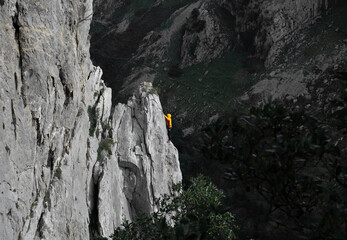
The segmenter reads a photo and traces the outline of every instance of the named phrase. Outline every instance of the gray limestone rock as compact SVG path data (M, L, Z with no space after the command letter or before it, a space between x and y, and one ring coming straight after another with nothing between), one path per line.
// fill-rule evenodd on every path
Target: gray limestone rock
M127 104L118 104L113 112L111 125L113 129L112 133L109 137L109 153L106 146L102 144L99 148L103 153L98 160L101 162L101 168L98 185L99 191L98 202L98 208L100 227L100 232L104 235L109 235L113 232L114 228L120 224L123 217L131 219L139 213L152 213L155 198L159 198L162 194L170 192L172 185L180 182L182 177L179 166L177 149L173 145L168 139L166 131L166 127L160 102L158 96L150 93L152 89L150 83L143 83L147 86L142 86L134 96L129 100ZM119 213L117 214L109 214L110 211Z
M114 111L111 110L111 90L105 86L101 79L102 69L93 66L89 57L89 27L92 15L92 1L54 0L50 1L12 0L5 0L0 6L0 163L0 239L89 239L91 233L100 233L104 236L108 236L124 217L131 220L138 212L153 212L153 198L169 191L171 185L181 180L177 150L172 144L167 142L167 135L162 111L158 96L151 94L151 86L141 88L141 93L136 94L127 105L118 105Z

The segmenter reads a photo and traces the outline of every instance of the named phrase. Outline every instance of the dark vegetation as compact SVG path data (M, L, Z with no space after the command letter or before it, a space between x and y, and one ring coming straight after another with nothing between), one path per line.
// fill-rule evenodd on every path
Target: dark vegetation
M336 101L332 101L327 118L323 121L310 112L301 109L293 108L281 102L271 101L259 107L252 107L247 113L215 123L204 130L205 134L202 147L202 151L206 158L229 164L225 174L226 180L233 183L229 189L225 189L231 201L223 201L224 194L205 178L201 176L194 178L186 191L176 186L172 194L164 196L156 201L157 211L150 215L142 215L133 223L125 221L121 227L116 229L112 239L116 240L157 239L206 239L210 240L241 239L346 239L347 199L347 172L346 159L342 157L339 144L336 140L336 133L343 132L346 145L346 113L347 93ZM256 218L242 208L246 208L258 217ZM236 217L235 223L231 211Z
M191 15L188 20L186 25L184 27L185 31L187 31L190 33L198 33L202 31L205 27L206 23L205 20L202 20L198 19L198 18L200 14L199 9L195 8L192 12Z
M167 0L160 4L154 6L155 1L132 0L134 1L125 1L123 6L115 10L114 17L110 23L106 26L96 22L92 22L91 56L94 63L102 68L104 73L103 78L109 87L111 87L117 98L114 98L114 101L120 101L125 100L117 94L121 88L125 78L130 75L132 68L145 63L131 61L132 55L136 52L144 37L152 30L159 28L168 18L172 13L192 0L183 1L177 0ZM116 26L125 15L132 15L131 23L125 32L119 34L111 30L112 26Z
M339 80L337 96L322 109L314 108L310 111L300 106L296 107L290 102L271 101L258 107L253 107L247 112L221 120L205 129L203 138L197 145L202 146L201 150L205 158L204 166L210 169L211 162L219 162L225 167L224 180L230 184L223 183L222 187L231 199L230 207L235 217L240 229L239 235L240 239L254 238L259 239L347 239L347 233L347 154L347 81L345 73L336 73Z
M165 195L160 199L158 199L156 203L158 210L150 215L143 215L138 217L137 221L131 223L125 220L122 226L116 229L112 237L113 240L177 240L181 239L200 240L231 240L236 239L235 232L236 228L234 223L234 219L230 212L226 211L223 207L223 193L219 190L205 177L200 176L192 180L190 187L184 191L179 185L173 187L173 193L169 195Z
M182 68L181 70L178 64L176 64L172 65L169 69L168 74L168 76L172 77L177 78L181 77L183 73L183 72Z
M347 202L346 175L346 159L342 157L333 135L337 128L319 120L309 113L302 110L290 109L281 103L271 102L257 108L251 108L248 114L218 123L205 130L206 134L203 151L209 158L229 163L230 167L226 171L225 176L228 180L233 182L231 192L234 197L243 195L245 201L251 202L263 215L263 227L268 230L259 232L245 228L241 229L243 237L252 236L252 232L262 239L267 239L279 232L283 234L287 232L291 235L288 239L298 236L303 239L345 239L347 235L345 230ZM233 210L238 211L238 206L230 205Z
M107 139L102 139L99 145L99 147L97 151L97 159L98 161L102 161L102 152L105 150L109 157L110 156L112 155L112 147L114 144L113 140L110 138L105 138Z
M89 134L91 136L93 136L96 128L97 120L97 115L95 106L91 107L93 106L88 106L88 114L90 123Z
M218 162L225 166L224 179L231 184L223 186L224 194L203 176L195 177L185 190L176 185L172 194L164 196L155 203L157 211L150 215L142 215L133 223L125 221L122 226L116 229L112 238L116 240L179 239L209 240L240 239L347 239L347 167L345 151L347 146L347 83L344 73L338 73L340 84L339 93L322 114L299 107L293 107L289 102L269 101L257 107L252 107L247 111L219 121L204 129L204 137L198 140L202 156L209 161Z

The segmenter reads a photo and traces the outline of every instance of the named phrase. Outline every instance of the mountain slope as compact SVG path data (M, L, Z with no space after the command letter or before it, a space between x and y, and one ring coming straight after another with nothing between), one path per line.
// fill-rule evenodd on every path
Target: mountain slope
M92 60L105 67L107 84L112 87L114 92L121 92L117 99L122 100L142 81L153 81L160 91L161 97L164 101L164 108L173 113L180 128L190 132L198 126L204 125L231 108L239 108L238 98L244 94L249 88L264 77L262 73L278 68L278 60L286 47L297 39L300 31L307 28L326 14L337 4L345 4L338 1L320 1L316 0L304 1L299 0L293 1L247 1L235 0L229 1L217 0L181 1L168 0L164 1L150 1L143 5L136 1L123 1L113 9L109 8L103 19L104 9L96 9L99 18L94 20L92 39ZM106 51L102 46L103 39L110 43ZM115 58L120 50L124 58ZM165 15L156 15L159 10ZM98 1L98 6L102 5L102 1Z

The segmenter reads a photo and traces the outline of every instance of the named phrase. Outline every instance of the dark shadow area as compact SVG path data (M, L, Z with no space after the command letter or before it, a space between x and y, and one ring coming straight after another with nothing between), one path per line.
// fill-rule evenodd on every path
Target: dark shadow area
M149 9L141 9L134 13L134 18L125 32L119 34L109 30L120 20L116 17L110 25L103 30L95 34L92 34L91 43L91 57L94 64L101 67L103 70L103 78L108 86L112 88L113 94L113 101L117 102L126 98L121 99L117 94L122 87L124 80L131 72L132 68L143 63L141 62L132 62L131 60L132 56L136 51L144 38L149 32L158 28L169 18L174 11L186 4L186 3L181 2L170 6L164 6L161 4ZM124 6L116 12L127 12L129 4ZM91 31L93 32L93 27L96 26L93 22Z

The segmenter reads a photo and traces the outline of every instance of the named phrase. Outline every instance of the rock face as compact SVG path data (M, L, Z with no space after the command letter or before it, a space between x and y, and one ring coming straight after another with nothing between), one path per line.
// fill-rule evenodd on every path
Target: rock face
M267 0L263 1L253 0L217 0L222 6L229 10L231 14L235 17L235 32L240 43L246 48L253 48L254 55L266 61L266 65L271 65L281 48L292 39L294 33L311 23L329 9L333 5L338 1L336 0L289 0L277 1Z
M223 24L220 18L216 17L216 13L214 10L215 6L206 1L201 4L200 8L194 8L191 13L184 26L184 33L182 38L181 53L181 67L186 67L203 62L207 62L218 57L222 56L223 53L232 46L231 36L223 28Z
M154 81L158 68L165 64L176 65L182 69L200 63L207 63L211 60L220 57L229 49L233 47L233 38L229 30L232 23L220 16L221 7L211 0L201 0L199 1L188 1L184 6L179 8L170 16L166 20L166 28L156 29L147 33L132 56L129 62L141 62L146 61L146 64L139 64L134 67L129 75L124 80L121 93L132 92L134 87L145 78Z
M169 191L171 185L180 181L181 177L176 149L168 140L161 106L157 95L153 94L150 85L142 87L126 105L119 105L111 110L111 89L107 88L101 79L102 71L92 65L89 56L89 29L92 13L92 1L54 0L50 1L6 0L0 2L0 160L0 239L89 239L91 234L101 234L106 237L120 224L123 217L133 219L139 212L153 212L153 198Z
M328 22L323 22L318 24L313 28L311 33L306 31L300 31L295 40L275 58L275 67L266 73L262 73L260 77L260 81L251 87L250 91L241 98L241 100L252 100L258 102L268 98L292 100L294 105L305 104L308 108L312 107L324 109L324 106L328 106L330 101L337 97L339 83L338 72L346 72L347 46L346 35L342 32L336 32L337 27L341 27L342 23L338 25L333 26L333 19ZM343 5L339 11L343 13L347 7L347 5ZM340 18L340 13L332 18L335 19ZM331 36L335 37L331 41Z
M129 100L127 104L118 104L115 109L112 115L111 125L113 130L104 129L101 135L105 136L97 150L99 162L94 170L94 179L98 179L98 190L99 188L98 206L100 229L101 234L108 237L113 231L116 226L120 225L123 217L133 219L137 213L149 213L153 211L154 199L159 197L164 193L170 192L172 185L180 182L182 178L179 166L177 149L173 145L168 139L165 121L163 119L163 114L158 95L151 94L151 83L144 84L137 93ZM119 214L110 215L109 211L114 212ZM91 150L90 154L95 154L95 151Z
M286 0L280 1L266 0L262 1L254 0L210 0L188 1L176 3L167 0L147 2L135 1L131 2L121 1L97 0L95 4L98 18L95 19L95 29L97 33L93 34L93 55L95 59L105 69L105 80L116 89L126 96L144 79L152 82L158 77L157 73L177 65L181 70L200 63L207 65L212 61L235 49L247 55L245 66L252 65L256 70L251 69L251 71L257 71L265 66L269 68L275 65L276 59L286 44L294 40L298 31L313 23L330 9L339 0ZM108 42L121 42L124 44L111 44L105 49L103 39ZM114 57L101 58L106 52L111 56L121 54L120 58ZM167 11L168 15L161 15L157 12ZM117 80L111 79L110 76L117 76ZM115 70L115 63L120 70ZM115 11L121 16L116 16Z
M254 84L259 81L244 99L253 99L253 95L281 98L287 94L293 97L310 95L307 87L313 80L321 77L313 71L304 71L300 66L309 62L311 58L295 67L295 62L279 66L286 56L290 44L300 44L302 36L301 32L312 28L325 18L324 14L331 10L337 1L324 1L312 0L306 1L294 0L273 1L211 0L201 0L197 1L185 1L164 17L157 14L158 8L163 11L169 7L164 4L171 1L158 1L148 2L139 10L138 4L130 4L128 11L120 7L117 11L123 10L124 17L113 18L113 22L97 35L96 39L102 43L103 35L108 42L126 42L125 46L110 44L108 52L120 51L125 55L121 58L100 58L105 52L98 54L98 60L104 61L105 71L119 76L120 82L112 80L109 84L115 84L121 90L117 96L126 96L134 91L140 82L147 81L155 82L156 87L160 88L164 106L176 116L184 135L198 130L200 126L208 123L207 119L224 110L216 110L239 104L236 99L244 94ZM339 64L338 58L329 58L332 66ZM274 74L270 76L260 73L266 69ZM323 60L313 60L309 65L316 65ZM226 87L235 84L231 93ZM157 22L150 28L148 22ZM98 51L98 47L95 43L94 53ZM214 96L226 96L221 100ZM240 89L241 94L233 89ZM200 99L202 90L204 98ZM344 56L341 51L338 56ZM194 117L199 120L191 121ZM321 45L326 45L323 40ZM98 45L104 50L103 45ZM112 65L117 64L117 69ZM136 35L138 39L133 41ZM201 113L206 114L202 118Z

